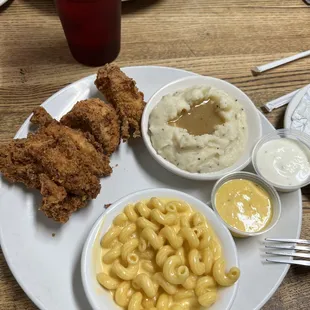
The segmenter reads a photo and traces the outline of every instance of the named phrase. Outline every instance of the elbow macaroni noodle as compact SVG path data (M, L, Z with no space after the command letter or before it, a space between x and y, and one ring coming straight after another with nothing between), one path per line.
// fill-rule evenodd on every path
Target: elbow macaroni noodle
M159 249L156 255L156 263L159 267L163 267L164 264L168 257L175 253L175 251L170 245L166 245Z
M137 226L142 229L147 228L145 227L150 227L152 229L157 232L159 229L160 228L158 224L154 223L143 217L139 217L137 220Z
M182 237L183 235L184 240L186 240L188 242L189 248L193 249L194 248L198 248L199 244L199 240L194 230L188 227L184 227L180 230Z
M142 308L145 309L150 309L155 308L156 304L156 299L157 299L156 297L152 298L149 298L145 296L143 296L142 303Z
M168 295L164 293L162 294L158 297L158 299L156 305L157 309L168 310L169 308L170 299L169 295Z
M119 240L121 243L125 243L136 230L137 229L136 224L132 223L124 227L121 231L119 235Z
M200 276L204 274L205 272L205 265L202 261L201 263L201 257L202 259L200 252L196 249L192 249L189 253L189 265L192 272L196 275Z
M151 212L151 219L152 219L159 224L164 225L172 225L176 223L177 219L177 215L174 213L169 212L166 214L157 209L153 209Z
M123 280L130 280L134 279L137 274L139 269L139 265L137 263L133 264L128 264L128 267L124 267L120 262L121 261L117 260L113 263L112 268L112 269L115 275L117 275L117 277Z
M103 263L108 264L110 264L114 262L117 258L121 256L122 252L122 246L120 245L114 248L111 248L102 258Z
M127 307L128 304L130 300L131 294L132 296L132 291L130 282L126 281L124 281L118 286L115 292L115 296L114 297L116 304L120 306L121 307Z
M138 247L139 243L138 239L130 239L122 246L121 251L121 256L123 261L126 261L129 254L133 253L136 248Z
M153 274L156 272L156 266L154 266L153 262L150 260L146 260L142 262L141 263L141 267L147 272Z
M163 273L159 272L153 276L154 281L167 293L167 294L172 295L176 294L177 290L177 287L169 282L164 278Z
M168 242L174 249L177 249L181 247L183 243L183 238L180 236L178 236L173 228L169 226L164 226L166 227L162 228L159 234L159 236L164 237Z
M148 206L144 203L143 202L139 202L135 205L136 209L143 219L144 218L149 219L151 211Z
M138 275L137 275L135 279L132 282L133 287L139 289L137 290L141 289L148 298L152 298L156 296L158 289L158 284L151 279L146 273L142 273Z
M142 293L138 292L137 292L133 294L131 298L128 306L128 310L139 310L141 309L141 305L143 297Z
M122 213L117 216L115 218L113 222L113 223L115 226L119 226L121 227L125 226L128 221L128 219L125 213Z
M234 283L236 282L240 275L240 271L238 268L234 267L231 268L228 273L225 273L225 263L224 259L220 258L216 260L213 266L213 276L215 280L219 285L224 286L230 286Z
M129 310L193 310L210 307L216 301L219 288L232 285L237 281L240 275L240 270L233 266L227 273L220 242L205 218L201 213L193 211L190 205L185 202L172 200L166 200L153 197L149 200L127 205L122 213L116 216L111 227L101 240L101 269L97 276L98 283L113 294L114 300L117 305Z
M169 283L177 285L178 284L182 284L185 282L189 275L189 271L187 266L183 265L180 256L175 255L170 257L166 260L166 261L163 266L163 274L165 278Z

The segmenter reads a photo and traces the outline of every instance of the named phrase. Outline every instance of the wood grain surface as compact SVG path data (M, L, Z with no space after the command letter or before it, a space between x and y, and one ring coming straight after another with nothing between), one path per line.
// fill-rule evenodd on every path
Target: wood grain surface
M143 65L160 65L180 68L224 79L236 85L249 95L258 107L267 101L285 94L310 83L310 58L303 59L256 77L251 76L250 68L286 56L310 49L310 8L301 0L167 0L136 0L123 3L122 24L122 49L117 61L120 66ZM39 105L56 91L76 80L96 72L96 68L87 67L77 63L71 56L58 18L52 0L16 0L10 1L0 8L0 143L6 142L13 138L16 132L35 106ZM310 309L310 269L292 267L279 289L263 309L276 310L291 310ZM0 310L30 310L37 309L24 293L13 277L0 250ZM310 239L310 187L303 189L303 216L302 237ZM284 107L266 115L273 125L279 128L283 126Z

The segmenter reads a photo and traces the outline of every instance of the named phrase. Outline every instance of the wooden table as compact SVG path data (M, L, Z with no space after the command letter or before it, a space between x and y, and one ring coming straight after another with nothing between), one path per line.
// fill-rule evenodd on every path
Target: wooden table
M117 61L121 66L136 65L159 65L176 67L224 79L238 86L249 95L258 107L267 101L292 91L310 82L310 58L304 59L269 72L257 77L251 75L250 68L304 50L310 49L310 8L300 0L261 0L257 1L241 0L138 0L123 4L122 29L122 49ZM96 72L96 68L86 67L77 63L71 56L59 21L52 0L14 0L0 9L0 143L6 142L10 140L32 110L59 89L78 79ZM277 310L288 309L310 309L310 269L296 268L292 267L280 288L264 308ZM0 250L0 310L30 310L37 309L23 292L13 277ZM302 238L310 237L310 187L303 189L303 217ZM276 127L283 127L284 107L266 115Z

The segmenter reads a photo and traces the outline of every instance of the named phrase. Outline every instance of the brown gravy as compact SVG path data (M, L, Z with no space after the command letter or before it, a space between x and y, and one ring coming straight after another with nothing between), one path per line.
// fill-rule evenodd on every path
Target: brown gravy
M186 129L190 135L197 135L212 134L215 130L215 125L220 125L224 123L224 121L221 117L216 111L216 104L217 103L210 99L205 101L193 104L189 111L184 110L174 119L168 121L168 125L180 128Z

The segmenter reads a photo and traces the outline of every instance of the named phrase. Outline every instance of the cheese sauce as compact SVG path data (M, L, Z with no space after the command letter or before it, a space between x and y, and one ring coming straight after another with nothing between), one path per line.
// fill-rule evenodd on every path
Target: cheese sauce
M272 210L271 199L267 191L257 184L249 180L243 179L236 179L228 181L222 185L216 193L215 202L216 208L219 214L226 223L235 228L241 231L248 232L258 232L268 225L272 217Z

